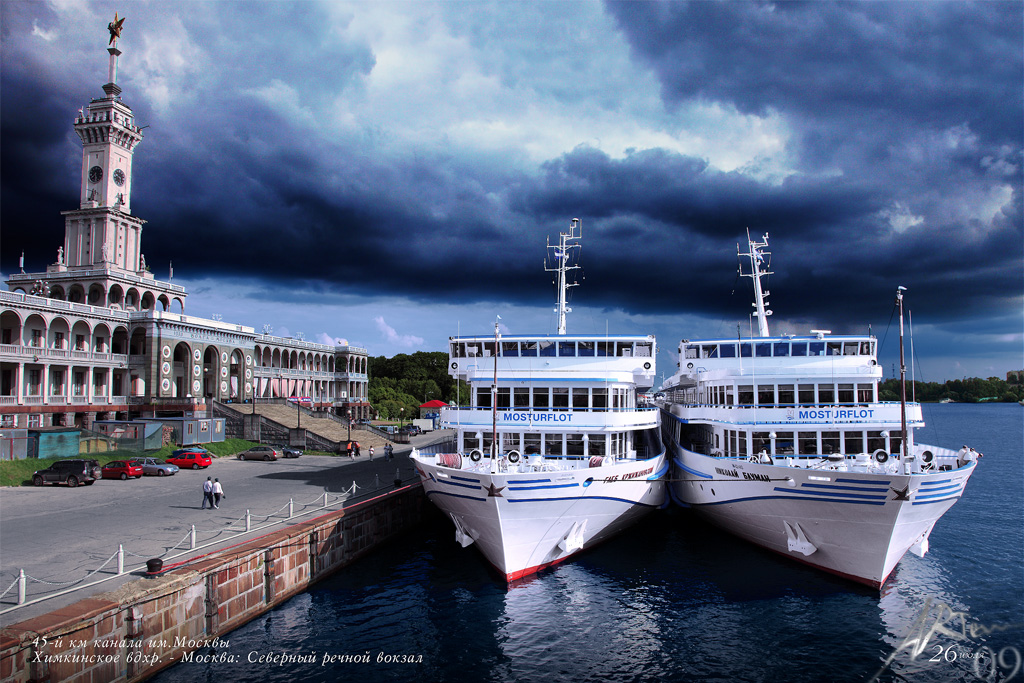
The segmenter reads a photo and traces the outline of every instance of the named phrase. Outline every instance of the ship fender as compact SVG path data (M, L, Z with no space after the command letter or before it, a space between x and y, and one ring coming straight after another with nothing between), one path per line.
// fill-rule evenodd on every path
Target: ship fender
M883 464L887 462L889 458L889 454L883 449L877 449L873 454L874 460L880 464Z
M475 462L479 462L482 458L482 453L479 449L475 449L470 452L469 456L471 461Z
M509 463L513 464L517 464L520 460L521 455L518 451L514 450L509 452L507 458Z

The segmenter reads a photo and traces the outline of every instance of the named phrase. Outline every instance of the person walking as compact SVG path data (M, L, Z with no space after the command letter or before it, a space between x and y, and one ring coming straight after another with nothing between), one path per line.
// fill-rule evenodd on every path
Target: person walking
M384 448L385 452L385 460L390 462L393 458L393 446L391 443L387 443Z
M354 452L355 456L360 456L360 444L357 442L355 442L354 447Z
M213 505L214 509L219 509L219 503L222 497L226 497L221 484L220 485L219 479L214 479L212 487Z
M368 452L369 456L369 460L372 461L373 459L374 451L374 447L372 446L371 445Z
M213 482L209 476L203 484L203 500L201 509L206 509L208 503L211 509L214 507L213 492Z

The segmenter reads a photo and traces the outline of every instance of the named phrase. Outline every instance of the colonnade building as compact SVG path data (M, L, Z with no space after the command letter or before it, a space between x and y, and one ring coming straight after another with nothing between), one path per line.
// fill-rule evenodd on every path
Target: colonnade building
M256 332L253 327L185 315L185 287L155 278L141 251L143 220L131 214L132 158L143 136L115 81L120 52L114 38L109 51L109 82L102 87L104 94L79 111L73 126L83 145L79 208L65 211L65 240L57 249L57 260L39 272L25 272L23 254L19 271L7 278L8 291L0 291L0 427L34 428L56 426L91 427L94 420L142 417L205 417L212 401L237 402L293 397L312 409L331 411L355 419L370 418L366 349L345 345L328 345ZM31 228L4 226L4 244L11 249L18 233Z

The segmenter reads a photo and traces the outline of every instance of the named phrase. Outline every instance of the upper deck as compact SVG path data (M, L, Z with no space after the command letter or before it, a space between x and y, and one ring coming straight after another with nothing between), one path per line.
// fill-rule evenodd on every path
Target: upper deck
M712 381L731 377L768 376L782 377L797 376L804 378L823 375L854 377L860 379L881 379L881 369L876 362L877 339L866 335L837 336L818 334L811 336L798 336L790 335L742 340L733 339L685 340L680 344L680 376L699 381Z
M535 380L576 378L578 382L588 378L595 382L604 381L632 382L641 387L652 387L655 371L655 337L651 335L512 335L496 338L492 336L451 337L449 344L449 371L452 376L468 382L493 380L496 367L499 380Z

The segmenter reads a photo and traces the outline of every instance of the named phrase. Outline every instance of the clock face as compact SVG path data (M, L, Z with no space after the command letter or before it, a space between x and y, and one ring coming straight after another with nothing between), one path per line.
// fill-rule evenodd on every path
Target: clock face
M93 166L89 171L89 179L91 183L98 183L102 179L103 175L103 169L99 166Z
M125 176L124 172L120 169L116 169L113 173L113 180L117 186L123 186L125 182Z

